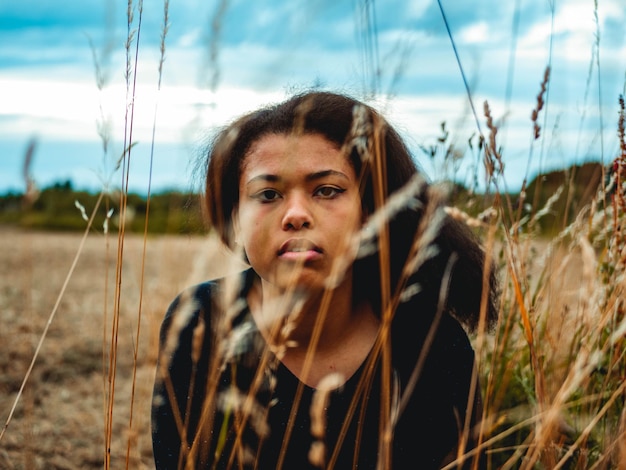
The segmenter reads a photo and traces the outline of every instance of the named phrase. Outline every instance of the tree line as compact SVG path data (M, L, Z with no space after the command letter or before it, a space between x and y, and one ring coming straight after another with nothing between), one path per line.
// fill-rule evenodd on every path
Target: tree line
M83 231L88 221L95 209L92 231L117 230L120 224L121 191L114 191L104 194L99 203L100 194L82 190L75 190L70 181L62 181L42 189L36 195L28 197L23 193L11 192L0 195L0 224L39 230L70 231ZM149 201L145 195L134 193L126 194L125 231L144 233L147 215L149 233L176 234L202 233L206 231L202 221L199 197L197 194L174 191L165 191L150 195Z
M558 232L573 220L580 211L595 195L605 173L599 163L585 163L562 170L541 174L529 182L523 193L504 195L506 201L500 201L504 216L514 220L548 207L537 224L537 231L546 235ZM0 195L0 225L8 225L37 230L83 231L101 195L97 193L74 189L70 180L52 184L32 195L16 192L10 192ZM150 195L149 201L145 195L130 193L126 196L125 231L144 233L147 215L149 233L162 234L206 234L206 228L202 220L199 194L174 191L164 191ZM104 195L95 213L92 229L97 231L116 230L120 223L121 193L113 191ZM450 196L450 204L474 216L494 204L493 195L472 193L461 185L453 185Z

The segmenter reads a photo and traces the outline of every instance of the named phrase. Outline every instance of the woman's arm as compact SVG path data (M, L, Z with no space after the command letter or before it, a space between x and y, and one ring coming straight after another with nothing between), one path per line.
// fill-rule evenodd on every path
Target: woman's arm
M206 381L204 377L206 370L202 365L206 360L208 348L209 328L204 324L209 316L210 297L208 285L203 284L180 294L170 305L161 326L158 357L152 404L152 435L155 464L157 469L174 469L180 467L181 450L186 453L192 441L197 420L196 412L203 394L201 390ZM194 335L202 334L201 341L194 344ZM181 439L181 435L186 435L186 439Z

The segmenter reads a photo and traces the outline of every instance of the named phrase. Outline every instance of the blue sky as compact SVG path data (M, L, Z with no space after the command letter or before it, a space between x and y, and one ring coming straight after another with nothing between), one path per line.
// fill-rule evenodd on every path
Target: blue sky
M158 70L164 3L154 0L143 4L140 34L133 35L132 52L139 41L133 133L129 184L133 190L146 191L152 153L152 189L195 189L200 183L195 169L202 145L216 128L248 110L286 97L289 93L315 86L349 93L379 108L406 138L423 170L435 180L453 171L425 157L419 146L435 145L443 120L458 151L465 151L468 138L477 132L477 126L437 1L291 0L173 1L169 7L169 25L160 91ZM487 133L482 104L487 101L500 127L498 138L504 154L506 187L516 189L540 170L562 168L573 163L612 160L618 151L617 128L618 99L626 80L626 8L621 0L598 0L597 11L592 0L480 0L476 2L441 0L470 88L483 133ZM26 147L33 138L37 143L30 174L40 186L71 178L76 187L94 189L121 184L121 173L114 170L124 142L126 109L130 109L125 77L125 44L128 32L126 2L98 0L0 2L0 191L24 189L23 162ZM531 115L547 64L552 64L546 106L538 119L542 127L541 139L532 143ZM456 177L469 185L476 159L467 154ZM105 153L97 123L105 123L111 141ZM97 85L94 51L104 80L100 90ZM133 32L138 28L139 13L134 3Z

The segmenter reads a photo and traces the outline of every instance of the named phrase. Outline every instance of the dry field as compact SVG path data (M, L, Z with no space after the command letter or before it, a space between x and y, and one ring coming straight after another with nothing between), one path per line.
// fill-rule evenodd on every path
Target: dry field
M14 415L0 444L0 469L74 469L103 468L108 381L107 374L115 296L116 262L118 247L117 234L92 233L87 238L74 272L70 279ZM232 265L211 239L195 236L156 236L147 238L144 275L142 283L143 237L129 234L124 240L119 313L118 359L115 379L110 468L153 469L149 424L151 389L153 383L159 325L169 303L186 286L223 274ZM4 352L0 355L0 420L4 425L80 245L82 234L36 233L0 228L0 318L2 325L0 337ZM555 274L543 291L547 297L556 292L562 303L566 298L574 304L580 301L577 276L581 272L579 257L573 256L568 263L548 269ZM140 304L141 318L132 427L129 428L133 378L133 346L136 342ZM568 329L566 316L557 314L551 327L553 347ZM525 259L539 259L546 246L535 243ZM555 305L555 311L565 312L574 306Z
M0 469L76 469L103 468L104 456L107 374L114 300L117 248L117 234L94 234L89 235L52 323L16 411L0 444ZM199 237L150 237L147 242L135 398L132 432L129 427L133 369L133 345L135 341L140 300L143 242L143 237L130 235L124 241L118 345L118 361L114 396L111 468L125 468L128 444L130 439L129 467L134 469L153 468L149 423L150 402L160 321L170 301L185 286L218 275L226 264L207 239ZM79 247L82 234L32 233L0 228L0 322L0 340L3 351L0 357L0 417L3 427Z

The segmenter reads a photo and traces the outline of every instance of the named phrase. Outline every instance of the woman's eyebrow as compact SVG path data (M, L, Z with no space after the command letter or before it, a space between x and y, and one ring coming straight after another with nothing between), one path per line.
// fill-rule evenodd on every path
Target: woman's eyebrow
M345 173L338 171L328 169L330 170L325 170L319 171L306 175L305 180L308 182L317 180L325 178L331 176L336 176L344 179L349 180L349 178ZM271 174L261 174L255 176L248 180L246 184L251 184L258 181L266 182L275 183L279 182L283 180L279 175Z
M271 174L261 174L253 177L249 179L246 183L247 185L258 181L267 182L271 182L273 183L278 182L282 179L277 175Z
M344 173L339 171L328 169L330 170L324 170L317 172L312 173L306 176L306 181L312 181L324 178L330 176L337 176L349 180L348 176Z

